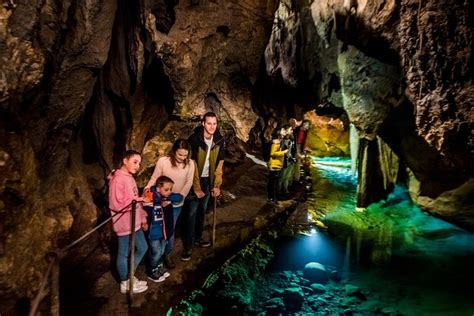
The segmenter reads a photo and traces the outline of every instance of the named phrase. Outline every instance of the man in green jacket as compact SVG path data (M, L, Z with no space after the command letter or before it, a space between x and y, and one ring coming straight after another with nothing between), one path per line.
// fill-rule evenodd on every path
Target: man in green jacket
M186 199L183 215L184 215L183 250L181 260L187 261L191 258L193 245L204 247L209 247L212 243L202 238L205 216L209 199L211 195L215 198L221 194L220 188L222 181L224 158L224 139L218 131L218 122L216 114L212 112L208 112L203 117L200 125L188 139L192 149L192 159L196 162L195 175L193 183L193 187Z

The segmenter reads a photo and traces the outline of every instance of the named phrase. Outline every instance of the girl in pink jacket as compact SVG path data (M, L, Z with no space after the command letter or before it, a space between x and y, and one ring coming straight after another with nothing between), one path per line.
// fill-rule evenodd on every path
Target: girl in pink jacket
M148 229L147 220L147 215L141 204L145 199L138 196L138 189L133 175L137 173L140 167L141 155L137 151L129 150L124 153L121 168L113 172L109 177L109 208L112 214L113 228L118 237L117 269L120 280L120 289L122 293L126 293L129 289L129 273L128 269L129 249L129 238L132 232L131 227L131 202L134 200L138 202L136 205L136 214L134 231L136 232L136 248L134 260L134 269L136 269L146 252L148 247L143 231ZM133 293L140 293L146 291L148 287L146 281L140 281L134 277L133 288Z

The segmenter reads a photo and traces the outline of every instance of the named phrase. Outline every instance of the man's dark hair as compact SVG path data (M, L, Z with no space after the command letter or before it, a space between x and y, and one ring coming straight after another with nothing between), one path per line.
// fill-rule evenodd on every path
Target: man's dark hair
M217 120L218 120L217 115L213 112L208 112L204 114L201 120L201 122L205 122L208 117L215 117L216 119Z

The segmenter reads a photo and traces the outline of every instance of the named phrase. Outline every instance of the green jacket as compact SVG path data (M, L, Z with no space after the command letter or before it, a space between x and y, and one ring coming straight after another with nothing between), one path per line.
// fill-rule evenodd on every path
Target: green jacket
M225 143L224 139L217 129L213 136L213 143L211 148L209 166L209 173L211 188L218 187L219 189L222 183L223 168L225 152ZM204 140L204 130L202 126L200 126L195 129L193 134L188 138L188 142L190 143L192 151L192 158L196 164L193 186L194 190L200 190L200 179L203 169L207 152L207 146Z

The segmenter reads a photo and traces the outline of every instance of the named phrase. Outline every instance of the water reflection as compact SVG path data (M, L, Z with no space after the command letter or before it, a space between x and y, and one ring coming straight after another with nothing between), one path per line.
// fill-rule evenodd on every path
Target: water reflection
M344 259L336 264L345 279L349 279L361 286L378 293L378 300L398 307L405 315L471 315L474 311L474 305L471 301L474 293L474 273L472 269L474 262L474 235L449 223L428 215L412 203L405 188L398 186L386 200L370 206L362 213L355 212L355 202L353 198L356 182L350 171L347 162L319 159L315 163L314 174L316 178L310 208L325 214L322 219L328 228L327 233L333 241L325 241L324 252L331 253L330 247L335 246L339 251L344 248ZM293 249L297 254L300 250Z

